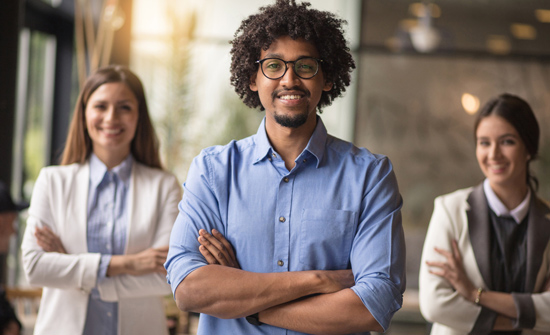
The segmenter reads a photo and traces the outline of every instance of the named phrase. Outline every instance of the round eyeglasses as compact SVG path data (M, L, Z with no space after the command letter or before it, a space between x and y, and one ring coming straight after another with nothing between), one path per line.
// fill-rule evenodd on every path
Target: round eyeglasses
M292 63L293 72L300 78L305 79L311 79L319 72L319 64L324 61L311 57L304 57L294 61L287 61L277 58L266 58L261 60L257 60L255 63L259 64L263 74L266 77L273 80L281 78L285 75L288 69L288 64Z

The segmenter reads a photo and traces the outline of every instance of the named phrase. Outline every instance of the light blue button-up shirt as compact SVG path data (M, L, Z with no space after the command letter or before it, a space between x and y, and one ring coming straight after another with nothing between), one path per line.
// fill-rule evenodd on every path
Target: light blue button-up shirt
M128 219L127 198L133 159L130 155L119 165L110 170L93 153L90 158L90 175L88 199L88 215L87 238L88 252L101 253L101 257L98 275L98 282L105 278L108 265L112 255L123 255L126 244ZM91 293L88 305L84 335L116 335L118 330L118 303L101 301L98 289L94 288Z
M205 149L194 159L184 186L184 195L179 207L180 212L173 228L167 262L168 280L174 292L181 281L192 271L208 264L198 250L198 230L203 228L209 231L214 228L222 232L235 249L237 258L243 270L263 273L291 271L353 269L356 284L352 288L377 321L387 330L393 314L402 306L402 294L405 288L405 247L400 212L402 201L390 161L387 157L375 154L329 135L319 117L316 128L307 146L297 159L295 167L289 172L280 156L271 146L265 131L265 118L256 134L243 140ZM243 318L224 320L207 315L200 315L198 334L299 334L269 325L253 326Z

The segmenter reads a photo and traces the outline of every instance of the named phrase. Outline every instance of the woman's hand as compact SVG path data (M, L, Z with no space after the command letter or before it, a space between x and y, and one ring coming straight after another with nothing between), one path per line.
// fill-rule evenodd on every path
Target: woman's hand
M477 290L466 274L463 265L463 261L456 240L451 240L453 252L435 247L434 250L446 258L446 262L425 261L428 266L438 268L436 269L430 269L428 272L446 279L458 293L462 295L466 299L473 302L476 298Z
M44 226L43 228L37 227L34 234L37 240L37 243L44 251L49 252L67 253L65 250L63 245L59 237L55 234L52 231L48 226Z
M232 246L222 234L214 228L211 235L206 230L202 229L199 232L198 240L200 244L199 250L209 264L219 264L221 265L240 269L240 266L237 260Z
M158 273L167 274L164 265L166 261L169 246L164 246L159 248L150 248L136 254L122 255L113 255L107 269L107 276L110 277L123 274L135 275L135 276L148 274L151 273Z

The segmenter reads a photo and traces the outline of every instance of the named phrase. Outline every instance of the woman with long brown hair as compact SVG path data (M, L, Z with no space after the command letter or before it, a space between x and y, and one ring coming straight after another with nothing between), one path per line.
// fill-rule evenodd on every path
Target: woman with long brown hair
M30 284L44 287L43 294L35 329L35 334L167 334L166 321L161 297L171 293L166 281L163 264L166 258L171 227L177 215L177 204L181 195L181 189L175 177L162 169L158 151L158 141L151 123L142 85L138 77L127 68L120 66L110 66L99 70L88 78L78 99L68 134L61 165L43 168L34 187L22 248L24 268Z

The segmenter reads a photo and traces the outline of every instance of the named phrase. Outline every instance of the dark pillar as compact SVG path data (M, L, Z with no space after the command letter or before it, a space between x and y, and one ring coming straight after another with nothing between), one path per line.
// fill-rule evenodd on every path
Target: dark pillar
M11 159L13 152L13 144L15 113L16 92L17 70L19 31L22 24L23 10L23 1L9 0L7 1L0 1L0 35L1 33L0 44L0 83L0 157L2 157L2 162L0 165L0 177L9 187L12 172Z

